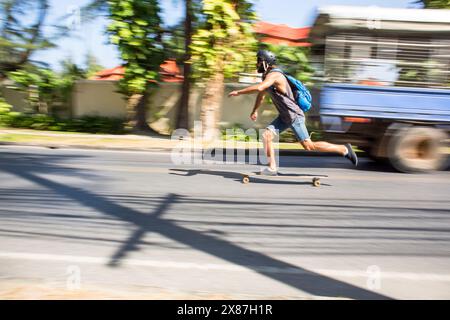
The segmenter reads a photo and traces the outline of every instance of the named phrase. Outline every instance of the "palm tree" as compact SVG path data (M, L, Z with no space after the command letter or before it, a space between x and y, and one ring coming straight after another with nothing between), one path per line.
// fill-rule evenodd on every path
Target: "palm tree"
M35 51L49 48L54 46L47 37L43 35L44 24L48 13L49 5L47 0L5 0L0 3L0 80L6 77L6 73L21 69L30 62L30 58Z

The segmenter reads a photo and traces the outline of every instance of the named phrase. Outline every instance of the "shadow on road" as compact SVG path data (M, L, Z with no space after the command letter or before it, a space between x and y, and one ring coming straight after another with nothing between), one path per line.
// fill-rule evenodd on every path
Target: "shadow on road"
M197 231L178 225L173 221L164 219L163 215L174 203L183 202L183 196L173 193L168 194L151 213L145 214L117 203L113 202L106 198L86 190L61 183L38 175L44 168L46 173L70 175L80 174L72 169L62 170L60 166L52 167L52 156L34 155L26 160L22 159L20 153L14 153L6 154L2 151L0 161L0 170L27 180L108 216L130 223L135 226L135 230L110 259L109 266L117 267L130 251L137 250L143 236L149 232L154 232L195 249L209 254L237 265L242 266L274 280L316 296L341 297L356 299L389 299L389 297L308 270L297 266L271 257L262 253L242 247L232 242L220 238L209 232L205 233ZM15 161L3 161L8 158Z
M232 179L237 182L242 182L243 174L249 174L251 183L266 184L300 185L305 185L312 186L312 177L328 177L325 175L301 174L292 174L282 173L275 177L265 176L259 176L257 172L248 172L244 170L242 172L224 171L217 170L199 169L170 169L172 172L169 174L178 176L189 177L199 175L209 175L222 177L228 179ZM325 183L321 183L321 186L332 186L329 184ZM301 179L306 181L298 181Z

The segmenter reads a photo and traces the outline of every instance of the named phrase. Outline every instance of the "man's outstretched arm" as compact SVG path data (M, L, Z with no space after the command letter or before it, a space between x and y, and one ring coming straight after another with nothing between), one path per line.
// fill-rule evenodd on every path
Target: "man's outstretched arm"
M237 96L243 94L248 94L257 92L259 93L263 92L268 89L268 88L274 84L277 76L275 73L269 73L265 79L265 80L260 83L240 90L236 90L229 93L228 97Z
M254 121L256 121L258 115L257 111L259 107L260 107L263 100L266 94L266 92L264 91L260 92L259 92L256 99L254 107L250 116L250 118Z

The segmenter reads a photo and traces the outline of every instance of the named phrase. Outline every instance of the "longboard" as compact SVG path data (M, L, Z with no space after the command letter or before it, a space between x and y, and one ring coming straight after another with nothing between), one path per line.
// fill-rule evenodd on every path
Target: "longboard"
M267 175L263 175L258 172L253 172L251 173L241 173L242 176L242 180L241 178L242 183L246 184L250 183L250 177L257 177L258 179L263 178L271 179L298 178L302 177L311 178L311 182L314 187L318 187L322 184L320 179L324 177L329 177L326 175L312 175L298 174L280 173L279 171L278 175L274 176Z

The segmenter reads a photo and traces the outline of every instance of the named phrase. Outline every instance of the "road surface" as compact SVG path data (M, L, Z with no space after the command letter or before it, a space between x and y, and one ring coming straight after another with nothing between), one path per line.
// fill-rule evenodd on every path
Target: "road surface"
M217 299L450 299L450 171L428 174L411 175L398 173L362 158L357 170L346 159L338 157L282 157L282 171L302 175L295 179L255 179L248 185L240 183L240 172L258 170L258 165L228 164L174 165L169 153L127 152L1 146L0 154L0 298L109 298L176 299L180 298ZM319 188L311 187L309 175L328 175Z

